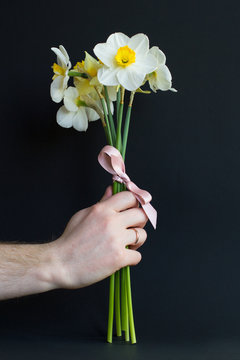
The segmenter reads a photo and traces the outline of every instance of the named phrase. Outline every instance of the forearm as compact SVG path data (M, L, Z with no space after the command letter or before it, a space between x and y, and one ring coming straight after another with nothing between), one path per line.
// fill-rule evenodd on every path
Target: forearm
M50 244L0 244L0 300L48 291L54 288L52 277L52 268L53 258Z
M88 286L109 276L121 268L130 265L136 265L141 259L141 254L136 250L145 242L147 235L144 229L147 219L145 212L137 206L137 200L131 192L126 191L111 196L106 192L101 201L88 208L78 211L71 219L65 229L64 233L56 240L47 244L0 244L0 300L43 292L58 288L74 289ZM136 245L136 232L130 228L136 228L140 238Z

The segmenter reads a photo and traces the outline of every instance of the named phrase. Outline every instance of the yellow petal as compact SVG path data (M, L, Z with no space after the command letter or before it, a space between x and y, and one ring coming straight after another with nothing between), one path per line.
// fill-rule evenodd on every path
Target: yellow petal
M87 73L92 77L95 77L97 75L98 69L102 67L102 65L94 58L89 54L86 51L85 53L84 68Z

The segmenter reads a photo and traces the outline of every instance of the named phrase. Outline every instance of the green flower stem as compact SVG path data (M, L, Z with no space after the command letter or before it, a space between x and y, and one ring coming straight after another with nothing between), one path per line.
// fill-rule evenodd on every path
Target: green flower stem
M125 90L122 86L121 88L121 96L120 103L118 107L117 118L117 134L116 143L116 147L121 153L122 143L122 137L121 133L122 127L122 117L123 115L124 99ZM119 102L119 97L118 100Z
M126 267L121 269L121 302L122 314L121 312L122 318L122 328L125 332L125 341L129 341L129 327L128 308L127 295L126 276Z
M109 305L108 322L107 341L107 342L112 343L113 326L114 312L114 301L115 283L115 273L110 276L109 293ZM118 190L118 183L115 181L114 181L112 186L113 188L112 192L114 193L112 194L116 194Z
M116 328L117 336L122 336L121 320L120 301L120 270L115 273L115 312L116 324ZM117 182L116 181L117 186L116 184L117 193L121 191L121 184Z
M129 341L130 340L129 331L129 319L128 302L127 286L126 275L127 275L126 272L127 269L125 267L124 271L125 275L125 301L126 315L125 313L126 321L125 319L126 323L125 337L125 341Z
M95 89L98 95L101 102L104 115L105 121L106 122L106 126L104 126L105 124L103 124L103 125L106 137L107 137L108 144L113 146L113 143L111 131L109 124L108 116L106 107L104 99L104 97L99 90L97 86L96 85Z
M121 99L121 91L120 86L117 92L117 120L118 118L119 111Z
M112 344L113 323L114 311L114 288L115 278L115 274L113 274L110 276L110 280L109 297L109 307L108 322L107 341Z
M110 127L108 117L107 111L105 103L103 96L100 97L100 98L102 105L104 113L106 124L107 130L108 140L109 144L113 146L113 141Z
M125 300L127 304L126 305L127 310L125 315L127 319L127 326L130 325L130 329L131 341L133 344L136 343L136 338L134 321L133 314L132 300L131 291L130 268L128 265L125 269L125 283L126 293ZM132 105L135 93L136 92L132 92L131 94L127 112L125 122L123 135L122 152L122 156L125 161L125 159L126 149L128 136L130 120L131 115ZM125 333L125 340L129 342L129 328ZM125 190L127 186L123 185L123 190ZM125 326L125 321L124 324Z
M123 137L122 152L122 156L125 161L125 159L126 149L128 136L130 120L131 115L132 105L135 93L136 92L131 92L131 94L130 99L126 116L124 128Z
M108 113L110 124L110 125L112 136L114 146L116 142L116 132L114 123L112 114L111 110L109 97L107 88L105 85L104 88L105 97L107 105Z
M115 287L115 314L116 320L117 336L121 336L122 332L121 331L121 323L120 302L120 273L119 271L115 273L116 282ZM122 116L123 110L124 94L124 90L126 90L122 88L121 95L121 99L120 106L117 118L117 126L116 143L116 147L121 153L121 132ZM114 194L121 191L121 184L114 182L113 187L113 194ZM110 329L110 324L109 327Z
M116 328L117 336L122 336L121 323L120 303L120 270L115 273L115 308L116 324Z
M75 71L69 71L68 74L68 76L75 77L81 77L87 79L88 77L88 75L84 73L82 73Z
M125 268L122 268L121 271L121 316L122 326L122 330L125 331L127 330L126 317L126 301L125 303L126 295L125 278Z
M130 330L131 340L132 344L136 343L136 338L134 322L133 313L132 303L131 288L130 272L130 268L128 265L126 268L126 278L127 296L128 305L129 319Z

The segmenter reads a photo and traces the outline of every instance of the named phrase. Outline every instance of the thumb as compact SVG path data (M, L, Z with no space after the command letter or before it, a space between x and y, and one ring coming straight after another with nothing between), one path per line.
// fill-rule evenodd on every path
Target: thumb
M112 196L112 187L110 184L106 189L104 194L100 201L101 202L105 200L106 200Z

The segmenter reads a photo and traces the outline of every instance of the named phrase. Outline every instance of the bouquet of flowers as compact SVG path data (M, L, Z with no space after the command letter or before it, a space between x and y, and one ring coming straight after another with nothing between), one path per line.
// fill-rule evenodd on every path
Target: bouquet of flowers
M126 174L124 165L130 121L134 97L137 93L148 94L152 91L142 89L143 84L148 83L153 92L170 90L177 91L172 86L172 79L171 74L166 64L166 58L163 52L156 46L149 48L149 40L147 36L141 33L130 37L122 33L114 33L108 37L106 43L100 43L95 46L93 51L97 59L85 52L85 59L79 62L72 68L68 53L62 45L51 48L57 57L57 61L52 67L54 74L50 90L51 97L54 102L59 103L63 100L63 104L57 112L57 123L64 128L74 128L79 131L87 131L89 121L101 120L108 144L101 151L98 158L99 163L113 176L113 194L127 189L135 195L152 224L156 228L157 213L150 203L152 197L148 192L137 187ZM112 342L114 311L115 306L116 336L122 336L122 331L125 331L125 340L136 344L136 337L134 324L130 277L130 269L128 265L110 276L109 307L107 341ZM123 123L123 114L126 91L130 91L125 119ZM69 79L73 77L73 86L68 86Z

